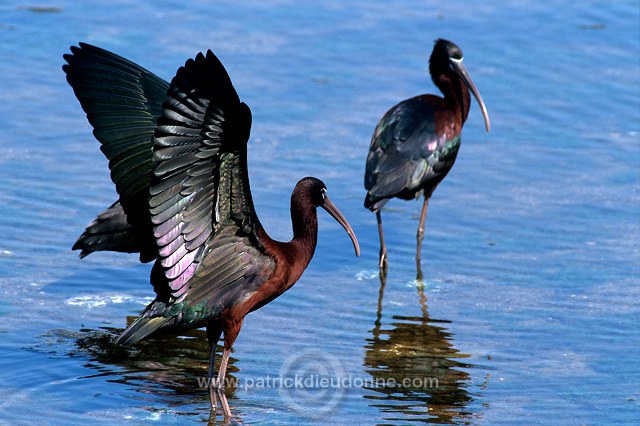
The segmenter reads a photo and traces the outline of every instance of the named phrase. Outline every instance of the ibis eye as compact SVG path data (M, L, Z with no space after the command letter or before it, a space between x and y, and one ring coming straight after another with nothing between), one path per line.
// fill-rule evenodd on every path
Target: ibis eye
M463 59L462 57L458 58L454 57L455 56L450 56L449 58L448 65L451 70L455 72L459 72L455 69L461 67L462 65Z
M320 192L323 200L325 199L327 195L327 191L326 188L322 188Z

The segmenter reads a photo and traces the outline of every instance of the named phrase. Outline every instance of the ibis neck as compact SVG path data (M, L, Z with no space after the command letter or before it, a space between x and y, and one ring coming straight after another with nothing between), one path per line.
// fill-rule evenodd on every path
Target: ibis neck
M470 94L468 89L464 82L456 75L453 76L444 74L435 82L443 94L445 101L458 120L459 120L460 129L467 119L470 107Z
M293 230L293 238L290 243L292 251L293 259L292 278L298 279L302 274L311 260L314 254L317 242L318 226L316 207L309 202L299 202L302 200L296 200L292 199L291 208L291 214Z

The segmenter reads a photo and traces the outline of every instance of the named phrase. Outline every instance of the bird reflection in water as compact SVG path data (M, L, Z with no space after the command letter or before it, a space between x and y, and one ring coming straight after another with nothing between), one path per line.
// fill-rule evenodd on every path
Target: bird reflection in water
M83 335L76 339L77 356L90 356L90 361L84 366L98 371L94 375L84 377L113 376L112 382L123 383L141 394L138 400L149 403L148 410L157 411L158 398L169 407L185 407L184 415L208 418L209 410L202 404L209 399L208 388L205 383L210 347L206 338L206 332L200 328L178 336L168 333L158 335L152 339L142 341L134 347L121 347L113 344L114 335L120 330L82 330ZM239 371L235 364L237 360L230 356L226 382L225 394L230 400L234 398L237 381L233 374ZM234 420L241 421L242 414L236 411ZM222 346L218 346L217 352L222 353Z
M382 323L382 308L386 277L382 274L376 322L371 337L367 341L364 363L367 372L373 376L372 383L364 388L373 392L364 396L370 400L370 405L379 409L381 413L388 413L387 421L424 421L438 423L449 423L471 417L471 412L465 408L474 398L466 389L471 377L464 370L472 365L456 360L470 357L460 352L452 345L452 335L446 328L447 321L429 318L423 282L419 282L417 287L422 316L393 316L390 327L384 327Z

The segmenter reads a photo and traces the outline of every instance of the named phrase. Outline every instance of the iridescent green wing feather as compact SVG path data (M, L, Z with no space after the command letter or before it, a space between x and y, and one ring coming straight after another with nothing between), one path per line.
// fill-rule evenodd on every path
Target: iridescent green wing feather
M452 167L459 144L459 138L449 141L447 131L436 132L434 120L436 109L431 102L424 102L422 96L404 101L388 111L378 124L373 135L366 165L365 180L365 187L368 191L365 207L375 208L377 201L393 197L412 198L416 192L426 185L439 182Z
M142 257L148 260L155 257L155 248L147 205L150 180L153 166L153 136L157 120L160 115L169 84L149 71L115 54L88 44L80 43L80 47L71 47L72 54L63 55L68 64L62 67L94 130L94 135L101 144L101 150L108 159L112 180L115 184L126 219L136 232L136 238L141 238L138 248L134 246L119 247L117 240L108 241L108 236L103 237L103 249L126 251L143 250ZM110 230L109 223L104 223L105 233Z

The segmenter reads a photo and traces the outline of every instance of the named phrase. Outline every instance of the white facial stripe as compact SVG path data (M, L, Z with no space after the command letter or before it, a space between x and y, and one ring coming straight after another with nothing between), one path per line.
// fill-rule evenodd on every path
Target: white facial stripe
M455 63L461 63L463 62L463 58L458 59L451 57L449 57L449 60Z
M324 188L322 188L321 191L322 198L325 199L327 195L327 190Z

